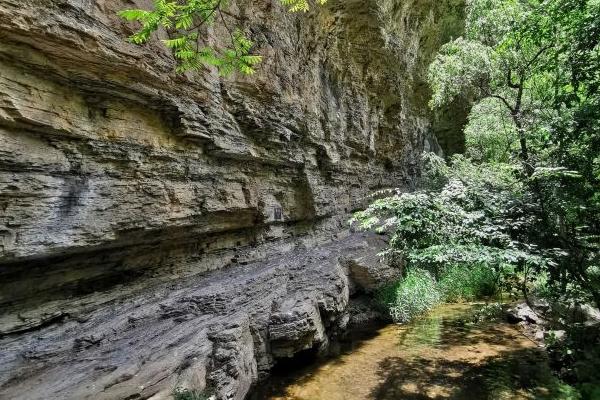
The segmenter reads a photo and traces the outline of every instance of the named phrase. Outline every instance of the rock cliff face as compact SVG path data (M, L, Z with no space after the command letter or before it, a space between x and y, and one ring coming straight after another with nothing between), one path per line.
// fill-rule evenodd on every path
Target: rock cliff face
M0 399L168 399L175 387L215 388L220 398L242 399L259 378L264 377L278 357L288 357L305 348L326 348L329 337L347 325L349 293L365 281L370 291L378 278L391 272L373 255L383 246L382 239L347 232L348 214L364 205L366 195L380 187L409 186L418 172L418 156L423 149L437 149L426 105L428 94L423 79L428 60L443 42L460 33L462 5L460 0L330 0L327 6L305 15L290 15L272 0L240 0L231 9L255 42L264 60L255 76L221 78L213 71L175 76L172 57L156 42L139 48L123 40L133 30L114 15L118 9L148 6L148 0L0 0L0 349ZM215 27L210 40L221 41L227 33Z

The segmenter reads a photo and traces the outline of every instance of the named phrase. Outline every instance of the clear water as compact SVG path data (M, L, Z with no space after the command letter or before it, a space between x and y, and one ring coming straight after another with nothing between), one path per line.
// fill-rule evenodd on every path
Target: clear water
M428 315L404 326L390 325L370 333L357 334L344 343L338 356L323 361L302 357L283 363L276 368L274 376L259 386L251 398L253 400L287 400L424 399L562 399L562 387L551 374L543 352L531 341L520 333L516 327L503 322L473 324L470 317L476 305L443 305Z

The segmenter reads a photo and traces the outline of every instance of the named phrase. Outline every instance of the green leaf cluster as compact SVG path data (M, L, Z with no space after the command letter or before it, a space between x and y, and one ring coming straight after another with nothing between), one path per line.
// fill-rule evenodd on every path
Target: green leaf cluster
M162 41L165 46L171 50L177 62L177 72L196 71L200 70L206 66L215 66L221 75L228 75L236 71L245 74L254 74L256 65L262 61L261 56L252 53L253 43L238 26L230 28L228 21L236 17L231 15L226 11L228 0L154 0L153 8L149 10L137 9L122 10L118 13L124 20L141 23L141 28L128 38L131 42L140 45L148 42L153 34L160 29L164 29L170 38ZM228 31L231 45L222 47L207 45L207 27L218 21ZM309 0L281 0L282 4L291 12L308 11L310 7ZM316 0L316 4L325 4L326 0Z

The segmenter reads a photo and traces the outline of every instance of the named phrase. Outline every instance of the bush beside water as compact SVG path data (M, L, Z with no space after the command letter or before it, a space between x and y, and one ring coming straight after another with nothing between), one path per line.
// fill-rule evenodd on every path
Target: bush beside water
M439 284L440 289L444 296L444 300L448 302L455 302L465 300L469 301L493 296L497 294L498 290L498 274L490 268L483 265L467 266L457 265L449 267L441 277Z
M395 322L404 323L409 321L414 317L423 313L431 309L441 302L441 295L435 280L428 271L420 269L413 269L408 271L405 277L401 280L382 289L376 297L379 303L389 311L390 315Z
M497 273L490 269L480 265L470 266L457 265L446 268L437 281L429 271L419 268L410 268L402 279L381 289L374 298L380 307L388 311L394 322L405 323L418 316L430 310L437 305L443 302L469 301L495 295L498 290L498 278Z

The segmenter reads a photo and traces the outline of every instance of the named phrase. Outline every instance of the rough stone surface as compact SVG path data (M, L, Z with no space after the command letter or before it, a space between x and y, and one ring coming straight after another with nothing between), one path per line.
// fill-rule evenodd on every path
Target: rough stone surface
M274 259L221 270L205 276L197 276L156 286L151 292L145 289L75 314L62 315L61 320L32 332L9 335L2 339L3 352L0 356L0 397L15 399L77 399L152 398L167 398L176 386L202 388L207 384L217 389L222 398L241 399L260 374L266 374L277 357L288 357L301 350L326 344L327 333L343 327L349 318L345 313L349 299L348 283L339 259L361 253L352 253L367 237L362 234L353 234L310 252L303 246Z
M523 302L522 303L518 303L511 307L506 310L506 315L508 320L512 323L516 323L523 322L531 324L543 324L544 322L543 314L537 307L531 308L527 303Z
M399 261L394 262L390 262L379 254L388 247L388 242L381 236L373 236L361 244L363 249L357 249L361 255L359 257L344 259L340 260L345 268L350 279L350 294L353 295L357 293L371 293L385 284L396 280L400 278L402 270L402 265Z
M565 340L568 336L564 330L566 326L571 326L577 331L577 335L588 335L592 340L588 343L593 343L598 334L600 325L600 311L589 304L576 304L554 303L531 296L528 302L520 302L512 305L505 310L505 316L508 322L518 324L524 334L540 346L544 347L556 342Z
M363 206L370 191L385 187L410 187L418 171L418 155L423 149L438 150L426 104L425 66L438 47L461 31L462 0L330 0L326 7L301 15L290 15L272 0L240 0L230 9L251 36L264 60L255 76L219 77L214 70L175 76L173 59L156 39L140 48L123 40L133 29L116 16L117 10L150 4L145 0L0 0L0 349L0 399L168 399L175 386L202 390L207 384L216 388L220 399L242 399L256 380L266 376L276 357L289 356L302 349L326 347L330 336L347 325L349 293L357 287L347 279L348 263L364 266L350 269L362 290L370 290L383 273L371 276L373 261L364 259L376 239L346 232L349 213ZM213 29L210 40L220 41L228 35L222 27Z

